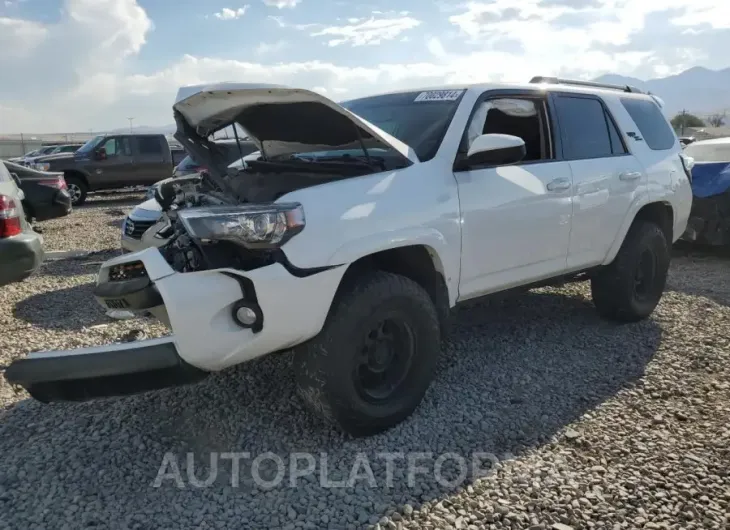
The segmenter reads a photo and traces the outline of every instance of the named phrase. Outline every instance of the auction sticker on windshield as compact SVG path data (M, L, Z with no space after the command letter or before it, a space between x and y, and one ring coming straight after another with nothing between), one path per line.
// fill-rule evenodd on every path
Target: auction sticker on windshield
M436 91L429 91L420 93L413 102L447 101L453 101L457 100L464 90L438 90Z

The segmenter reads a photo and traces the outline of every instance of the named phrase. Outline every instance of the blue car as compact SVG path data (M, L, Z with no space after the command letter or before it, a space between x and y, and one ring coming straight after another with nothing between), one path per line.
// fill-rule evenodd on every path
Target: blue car
M730 245L730 137L693 142L684 149L683 154L695 160L691 171L692 177L693 204L687 229L682 239L712 245Z

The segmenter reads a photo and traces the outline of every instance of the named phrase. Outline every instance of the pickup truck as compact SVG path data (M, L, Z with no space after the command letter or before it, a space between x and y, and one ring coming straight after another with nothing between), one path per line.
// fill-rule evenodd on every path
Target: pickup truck
M116 133L96 136L85 144L74 153L64 153L47 157L32 167L37 170L63 173L74 207L85 203L88 192L136 186L147 186L171 176L174 166L173 154L165 136L161 134L149 134Z

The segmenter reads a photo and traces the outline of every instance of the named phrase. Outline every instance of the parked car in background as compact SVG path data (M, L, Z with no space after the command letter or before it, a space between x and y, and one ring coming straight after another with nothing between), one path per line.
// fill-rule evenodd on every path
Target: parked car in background
M54 145L45 146L30 152L23 156L10 159L11 161L25 165L27 161L35 157L49 154L58 146Z
M693 142L684 149L684 155L693 159L692 177L693 204L687 229L683 235L683 240L713 245L730 245L730 137Z
M48 157L36 166L38 170L63 173L74 207L83 204L89 192L136 186L148 186L158 181L171 176L173 169L172 153L166 138L163 134L115 134L97 136L85 144L74 153L59 154Z
M54 150L47 154L26 158L25 163L26 166L43 171L44 163L58 156L76 152L83 144L74 144L70 145L57 146Z
M34 231L26 218L22 203L24 198L23 191L18 187L16 182L4 164L0 162L0 286L25 279L39 268L43 260L43 239L41 235Z
M38 171L6 160L3 164L13 177L17 178L16 182L24 194L23 206L27 220L43 221L65 216L72 212L72 204L65 180L61 173L50 173Z

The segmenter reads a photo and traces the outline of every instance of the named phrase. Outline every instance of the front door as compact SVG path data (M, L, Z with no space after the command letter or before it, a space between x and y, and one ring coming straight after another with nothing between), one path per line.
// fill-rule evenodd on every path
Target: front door
M550 130L554 128L547 102L540 94L490 97L487 92L477 104L459 153L467 153L470 142L479 134L502 133L521 137L526 143L527 155L521 163L495 167L472 167L455 171L461 206L462 236L462 258L460 296L462 300L560 275L565 269L570 238L572 207L572 175L569 163L557 160Z
M92 186L96 189L104 189L124 187L134 185L134 160L130 137L126 136L108 137L100 147L105 149L105 157L101 160L95 160L92 166L92 176L91 180Z

